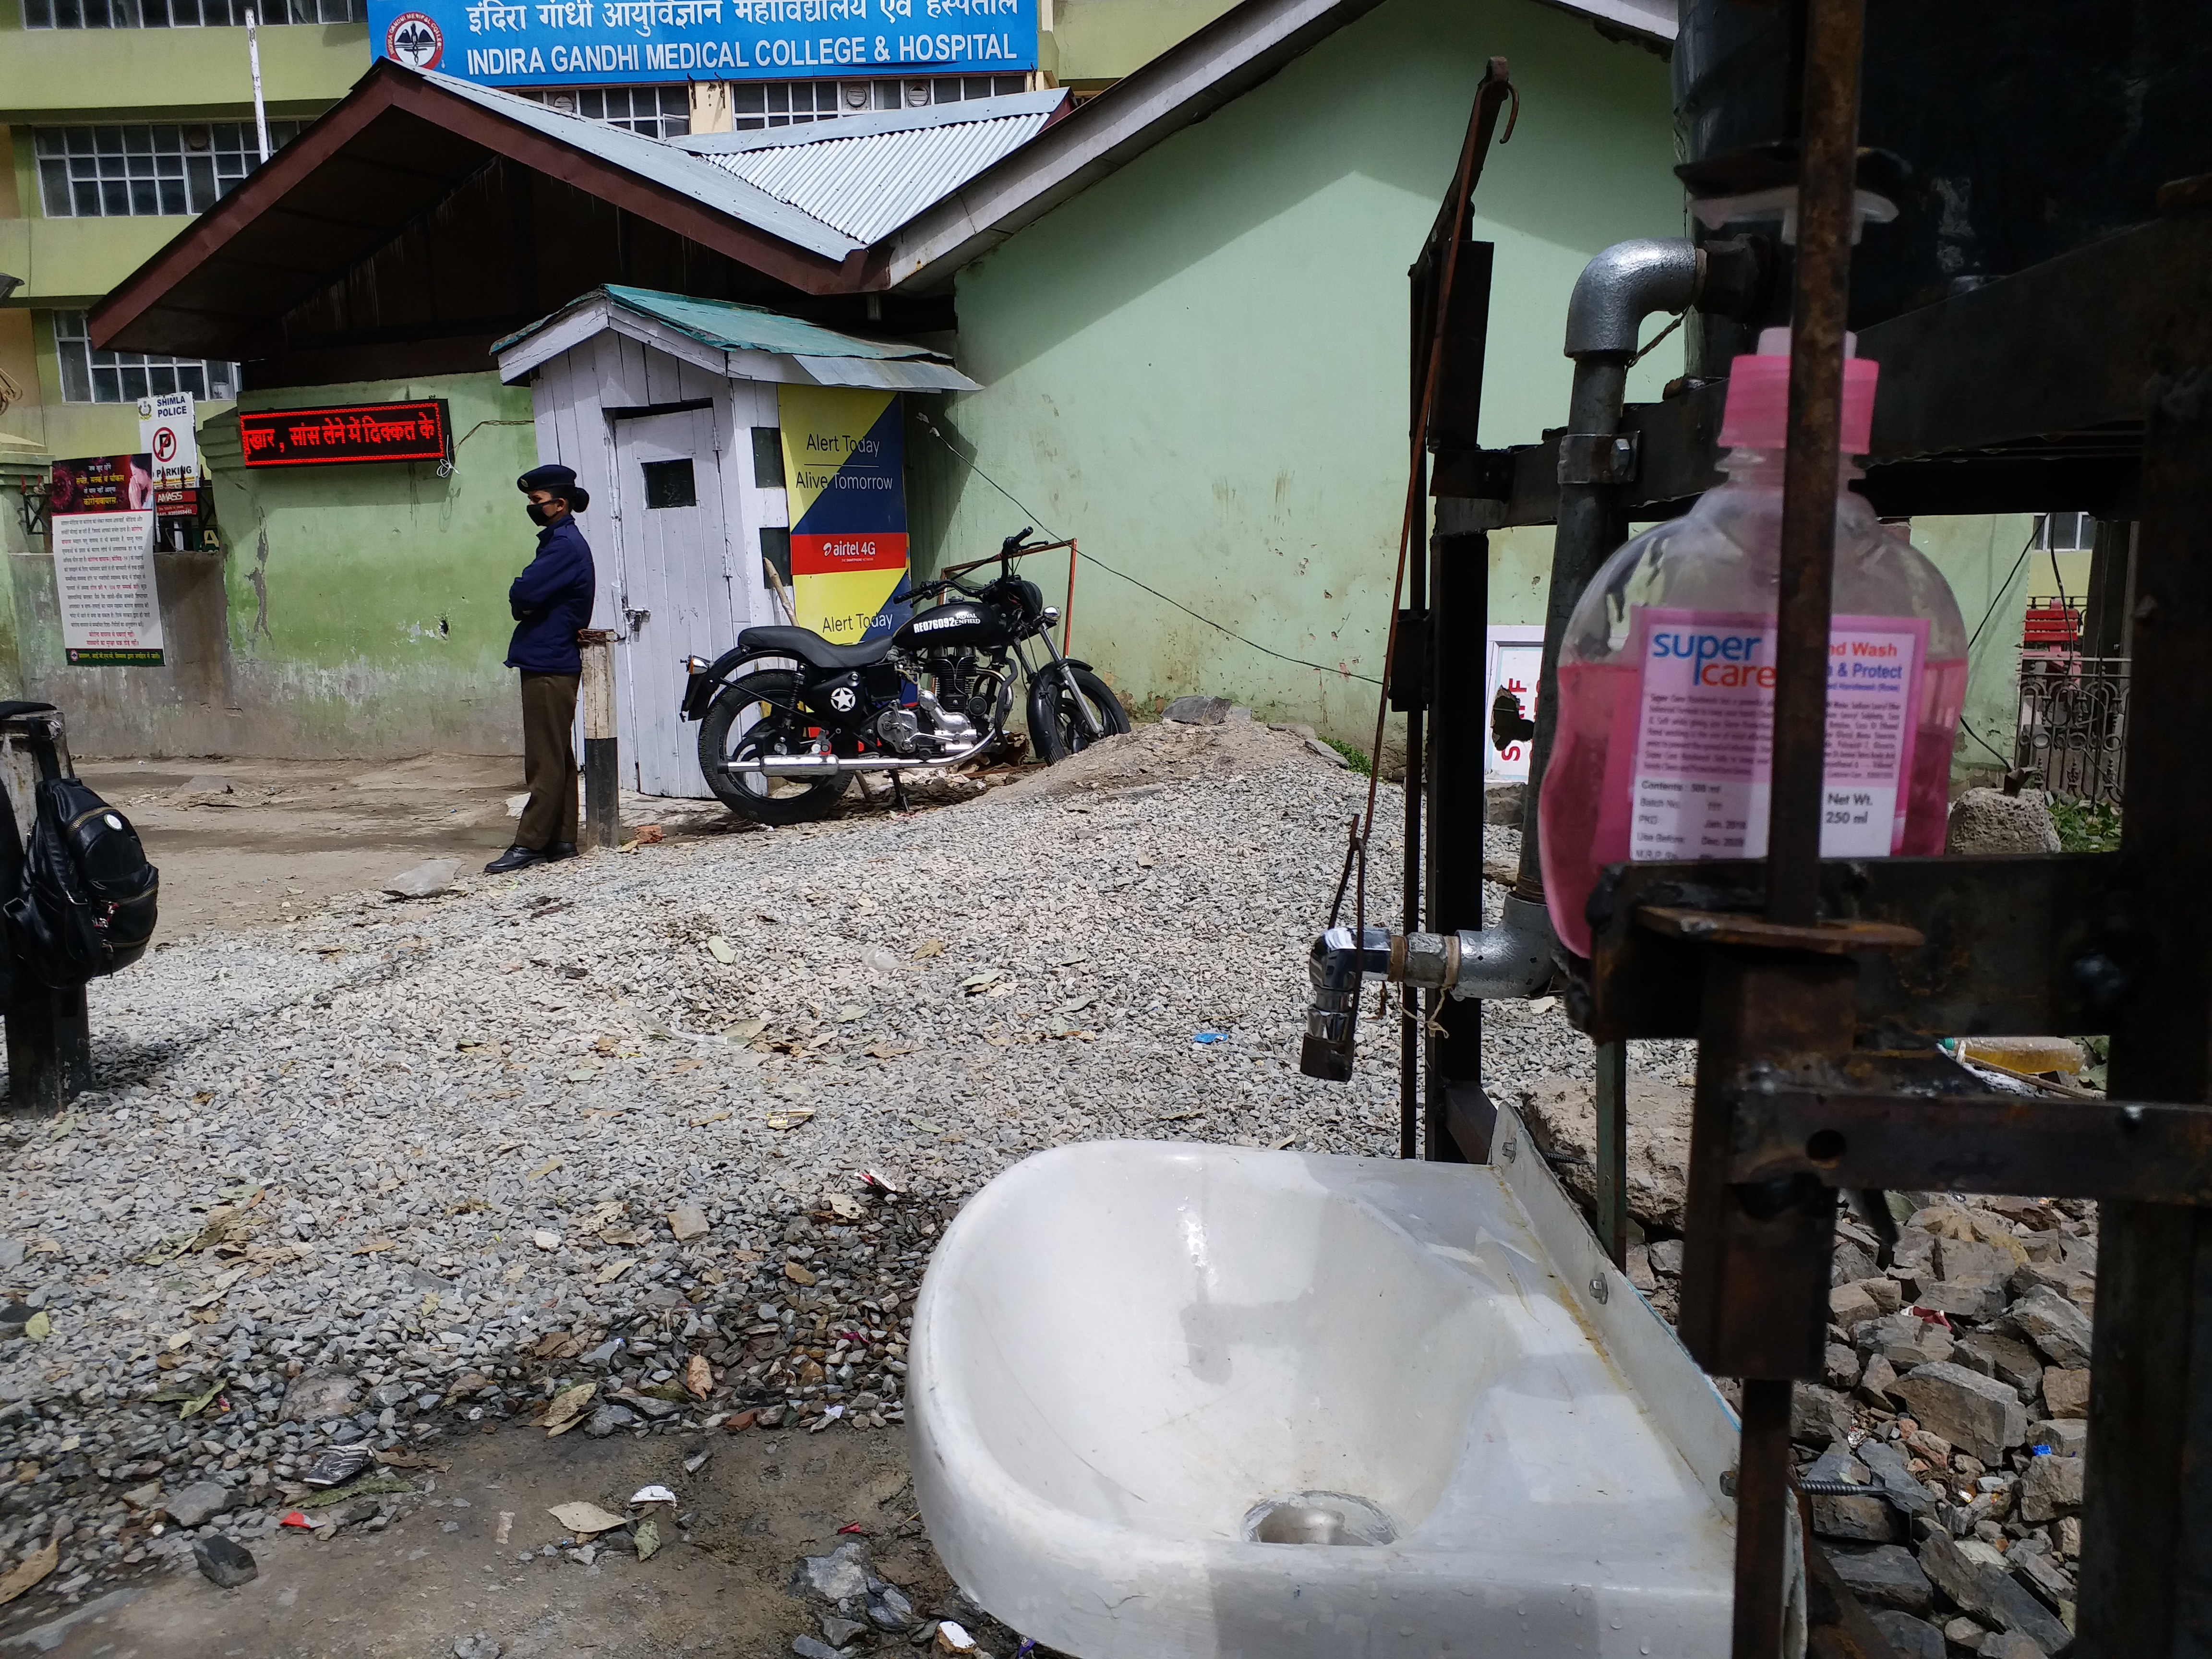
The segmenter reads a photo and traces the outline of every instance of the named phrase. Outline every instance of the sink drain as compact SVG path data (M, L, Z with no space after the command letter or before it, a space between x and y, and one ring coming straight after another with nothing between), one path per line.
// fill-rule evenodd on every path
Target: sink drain
M1242 1531L1246 1540L1282 1544L1378 1546L1395 1542L1396 1530L1382 1510L1367 1499L1343 1493L1319 1491L1297 1492L1263 1500L1246 1513Z

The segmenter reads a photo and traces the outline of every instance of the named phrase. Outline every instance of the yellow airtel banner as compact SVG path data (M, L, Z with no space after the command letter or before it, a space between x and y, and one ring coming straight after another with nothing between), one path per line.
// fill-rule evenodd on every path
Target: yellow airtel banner
M796 623L839 644L854 644L893 631L911 611L907 598L908 541L903 493L901 402L896 392L787 385L779 386L779 416L790 518L790 553Z

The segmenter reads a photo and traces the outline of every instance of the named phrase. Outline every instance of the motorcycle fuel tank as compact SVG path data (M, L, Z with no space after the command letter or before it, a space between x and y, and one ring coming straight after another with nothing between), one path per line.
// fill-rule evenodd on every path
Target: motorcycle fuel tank
M1005 642L1009 636L1004 623L994 611L973 603L956 602L938 605L914 615L894 635L894 643L903 649L920 652L950 647L991 647Z

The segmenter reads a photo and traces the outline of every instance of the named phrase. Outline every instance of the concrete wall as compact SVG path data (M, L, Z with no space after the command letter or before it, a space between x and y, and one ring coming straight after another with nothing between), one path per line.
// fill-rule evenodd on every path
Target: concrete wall
M1483 441L1523 441L1564 418L1571 366L1560 353L1567 295L1590 254L1621 237L1681 234L1666 64L1639 46L1608 42L1584 22L1532 0L1389 0L1257 88L1063 205L961 275L957 292L961 363L986 389L951 401L933 420L1023 507L1015 505L919 428L910 437L910 501L921 558L948 562L988 553L1009 530L1032 520L1249 639L1324 668L1298 668L1238 644L1093 567L1079 578L1075 642L1135 702L1200 689L1366 744L1372 727L1374 674L1382 647L1407 465L1407 274L1448 184L1486 58L1508 54L1524 101L1515 137L1489 155L1474 233L1498 244ZM1500 599L1548 566L1546 531L1498 539ZM1670 344L1637 371L1632 395L1653 398L1680 362Z
M70 713L73 747L83 755L394 757L434 749L482 753L520 752L514 674L501 665L512 626L505 591L535 546L514 479L536 461L528 388L506 388L490 373L246 396L245 408L447 398L459 443L455 471L441 479L433 464L382 464L246 471L240 461L235 422L216 416L200 430L224 551L156 556L169 665L161 669L72 669L64 664L51 562L41 550L9 558L9 586L26 693L58 702Z
M1103 87L1128 73L1230 9L1235 0L1046 0L1042 18L1050 20L1040 40L1047 67L1061 84L1079 88Z

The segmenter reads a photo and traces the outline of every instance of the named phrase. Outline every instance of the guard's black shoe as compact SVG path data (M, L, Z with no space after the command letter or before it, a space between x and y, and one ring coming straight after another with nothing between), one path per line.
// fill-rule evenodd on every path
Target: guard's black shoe
M547 861L554 861L575 857L578 851L577 843L571 842L556 842L548 846L542 857Z
M505 873L546 861L547 855L536 850L517 845L511 847L504 853L484 866L485 873Z

